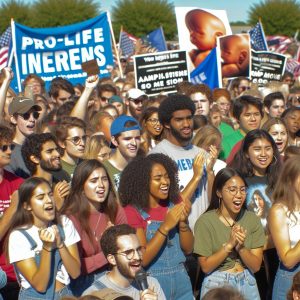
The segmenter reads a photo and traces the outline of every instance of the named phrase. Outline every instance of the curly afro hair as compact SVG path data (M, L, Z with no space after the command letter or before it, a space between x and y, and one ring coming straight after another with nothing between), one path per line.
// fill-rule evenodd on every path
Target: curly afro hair
M169 96L163 101L159 107L158 113L159 119L162 125L164 125L169 124L172 117L172 115L175 111L182 110L186 110L186 109L191 111L192 115L194 115L195 111L195 105L193 102L188 96L180 94L174 94Z
M178 200L179 196L178 173L178 169L176 163L169 157L163 154L160 153L156 154L151 154L146 157L138 157L131 161L122 172L119 189L120 200L123 206L125 206L129 204L134 206L138 209L142 209L146 211L149 209L149 199L151 175L152 168L156 164L162 165L166 170L169 176L170 182L169 195L168 200L174 203Z

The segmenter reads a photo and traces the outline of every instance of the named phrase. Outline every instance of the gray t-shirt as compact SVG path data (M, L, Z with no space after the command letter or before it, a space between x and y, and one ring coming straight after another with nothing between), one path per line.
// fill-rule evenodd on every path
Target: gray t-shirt
M204 150L198 147L191 144L185 147L175 145L168 141L169 140L164 139L151 150L149 154L157 153L161 153L166 155L175 161L178 167L178 171L180 191L184 189L192 178L194 173L193 170L193 162L195 157L199 152ZM192 208L189 217L189 223L192 230L193 230L195 224L200 215L205 212L209 204L207 186L207 178L204 174L191 200L192 204Z
M140 300L140 291L136 283L133 281L131 285L127 288L123 288L119 286L114 284L109 278L106 273L94 282L89 288L84 291L83 295L87 295L91 293L92 292L100 290L100 289L109 288L124 295L132 297L135 300ZM166 300L164 293L160 286L159 282L154 278L148 275L147 279L148 285L150 289L157 293L158 297L159 300Z

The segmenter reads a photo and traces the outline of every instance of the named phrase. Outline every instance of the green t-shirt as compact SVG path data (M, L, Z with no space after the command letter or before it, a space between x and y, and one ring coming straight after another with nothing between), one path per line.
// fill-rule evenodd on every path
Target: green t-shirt
M118 192L120 181L122 171L113 166L108 160L107 160L103 162L103 166L104 165L109 176L113 185L113 188L116 194L118 193Z
M62 169L67 172L71 179L72 179L75 169L77 165L77 164L72 165L61 159L61 161Z
M231 228L223 223L219 218L219 216L216 210L211 210L200 216L196 223L194 231L195 232L194 253L195 253L201 256L208 257L217 252L223 247L223 244L228 242L230 237ZM247 230L247 233L244 245L247 249L253 249L263 247L265 242L265 234L259 218L254 213L244 209L243 213L237 223ZM224 271L230 269L238 262L245 267L237 252L233 250L217 269L220 271Z
M244 135L239 131L241 130L237 130L233 132L233 133L222 139L222 143L221 145L222 149L219 156L220 159L226 160L235 144L244 138Z

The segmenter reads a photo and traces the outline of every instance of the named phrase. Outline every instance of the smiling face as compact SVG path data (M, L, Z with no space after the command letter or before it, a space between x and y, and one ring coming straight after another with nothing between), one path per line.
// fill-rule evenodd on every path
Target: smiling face
M55 204L53 198L53 194L49 184L45 183L40 183L34 190L29 205L24 204L24 208L32 213L34 226L41 227L47 226L49 222L53 221L55 217Z
M163 128L160 122L159 123L158 114L159 113L155 112L146 120L145 125L145 130L149 133L151 137L155 137L160 135L163 129Z
M284 151L287 145L288 140L288 136L286 128L283 124L275 124L270 127L269 133L272 137L274 140L276 144L280 154L282 154Z
M90 203L92 208L96 207L97 211L101 203L103 203L106 199L108 195L109 191L109 181L108 176L104 168L97 168L89 176L84 184L84 193Z
M60 154L58 150L58 147L54 141L47 141L44 145L43 143L41 154L40 165L43 170L50 171L57 170L61 169L61 163Z
M242 178L238 176L234 176L227 181L223 187L221 191L217 191L218 198L219 196L221 200L221 210L223 214L225 211L229 214L234 214L235 215L239 213L245 201L246 197L246 188L245 183Z
M247 155L253 167L254 176L255 175L260 176L264 176L266 172L267 168L272 162L274 154L273 150L272 145L267 139L262 138L258 138L251 144L248 150Z

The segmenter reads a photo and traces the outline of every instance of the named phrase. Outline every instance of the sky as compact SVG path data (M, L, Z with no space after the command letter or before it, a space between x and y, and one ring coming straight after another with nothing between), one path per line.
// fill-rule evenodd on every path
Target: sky
M261 0L168 0L169 2L174 4L174 6L189 7L195 7L211 9L217 9L226 10L229 22L240 21L247 21L248 17L248 12L250 8L253 4L257 4L261 2ZM112 7L117 4L117 0L100 0L102 10L106 10L111 11Z

